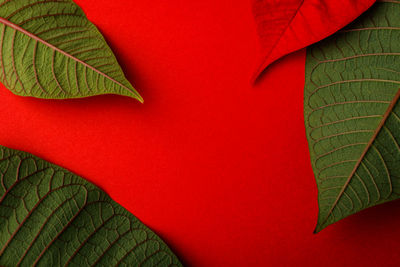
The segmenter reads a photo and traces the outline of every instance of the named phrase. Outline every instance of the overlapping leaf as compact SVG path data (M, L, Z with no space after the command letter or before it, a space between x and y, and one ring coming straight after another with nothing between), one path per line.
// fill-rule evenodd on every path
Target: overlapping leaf
M26 153L13 150L0 146L0 266L63 266L67 265L78 266L182 266L163 241L131 214L109 198L103 191L79 177L59 167Z
M385 0L377 3L365 14L351 25L333 36L308 49L307 53L305 99L305 117L311 157L319 192L319 214L317 231L351 214L372 206L399 198L400 190L400 105L398 101L400 94L400 0Z
M92 96L102 94L116 94L133 97L142 102L142 99L125 77L115 57L97 28L88 20L82 10L71 0L0 0L0 79L3 84L14 93L18 95L53 99L76 98Z
M376 0L254 0L253 11L265 56L256 74L256 77L273 62L290 53L298 50L323 39L339 30L355 19L373 4Z

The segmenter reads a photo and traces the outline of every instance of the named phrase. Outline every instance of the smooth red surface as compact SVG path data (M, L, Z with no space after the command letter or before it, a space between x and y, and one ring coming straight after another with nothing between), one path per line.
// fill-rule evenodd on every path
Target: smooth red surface
M266 68L272 63L283 56L319 41L331 35L353 21L369 8L376 0L254 0L253 12L258 26L258 31L265 56L260 67L256 73L256 77Z
M317 192L310 164L303 120L304 51L298 52L273 65L256 87L251 86L250 78L261 56L250 1L213 0L191 1L174 1L78 0L91 20L98 25L116 52L128 76L145 99L144 105L132 99L115 96L105 96L79 100L49 101L18 97L0 87L0 144L30 152L63 166L87 178L104 189L116 200L162 236L187 266L266 266L270 265L325 266L358 266L393 265L400 260L398 249L400 234L400 203L396 202L368 210L329 227L317 235L312 234L317 218Z

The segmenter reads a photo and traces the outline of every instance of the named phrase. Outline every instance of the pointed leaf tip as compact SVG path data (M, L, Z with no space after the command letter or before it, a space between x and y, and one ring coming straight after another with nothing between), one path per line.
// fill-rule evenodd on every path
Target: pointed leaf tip
M87 18L81 8L72 1L52 1L8 0L0 4L0 80L10 91L18 95L49 99L60 99L79 98L105 94L117 94L127 96L133 96L128 91L132 93L137 100L144 102L140 96L126 78L112 51L99 31Z
M316 232L350 215L367 208L397 199L400 195L400 130L400 83L399 79L400 67L400 46L397 40L400 36L400 0L383 0L378 2L367 12L353 23L329 38L307 49L304 107L307 135L313 168L318 188L319 213Z
M253 14L257 25L258 33L263 50L264 58L262 63L255 73L257 77L274 62L284 56L321 40L336 32L354 20L369 8L376 0L283 0L279 1L263 0L253 0Z

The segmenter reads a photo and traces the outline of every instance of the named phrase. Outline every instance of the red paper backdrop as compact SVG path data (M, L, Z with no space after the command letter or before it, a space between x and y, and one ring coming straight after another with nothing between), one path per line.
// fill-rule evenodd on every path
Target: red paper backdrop
M351 265L389 265L399 261L400 203L396 202L370 209L330 227L317 235L312 234L317 218L317 191L310 165L302 113L305 51L298 52L273 65L262 81L255 87L249 83L261 56L250 1L215 0L177 1L78 0L93 22L99 26L116 53L128 76L145 99L144 106L132 99L115 96L106 96L70 101L47 101L14 96L1 85L0 92L0 144L30 152L63 166L85 177L99 186L163 237L185 264L192 266L223 266L310 265L336 266L340 264Z

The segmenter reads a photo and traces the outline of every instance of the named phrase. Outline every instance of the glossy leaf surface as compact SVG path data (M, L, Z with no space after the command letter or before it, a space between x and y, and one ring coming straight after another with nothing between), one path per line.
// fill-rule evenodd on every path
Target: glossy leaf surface
M312 163L319 191L319 214L317 232L329 225L349 215L366 208L398 198L400 193L400 106L398 102L400 94L400 16L400 1L396 0L379 1L358 20L332 37L308 49L306 67L305 108L305 118Z
M182 266L178 260L163 241L131 214L114 201L100 189L74 174L29 154L0 146L0 266L7 266L117 266Z
M7 88L17 95L51 99L79 98L103 94L116 94L133 97L142 102L142 99L125 77L114 55L99 31L86 17L83 11L71 0L1 0L0 5L0 80Z

